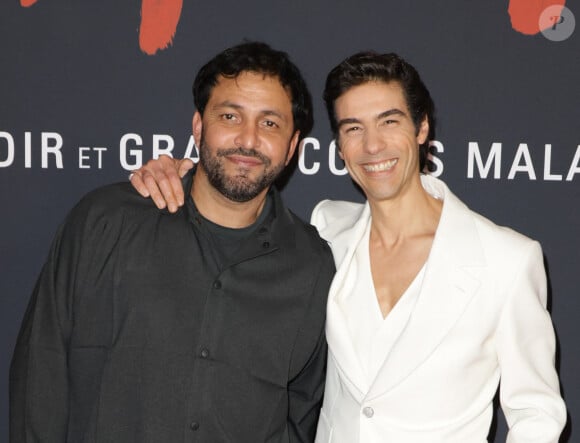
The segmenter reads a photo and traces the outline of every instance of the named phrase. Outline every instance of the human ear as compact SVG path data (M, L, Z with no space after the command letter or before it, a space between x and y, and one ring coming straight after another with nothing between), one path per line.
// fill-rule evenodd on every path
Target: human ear
M419 125L419 126L417 134L417 141L420 146L426 142L429 135L429 130L430 128L428 118L426 114Z
M295 131L290 141L289 148L287 156L285 163L285 166L288 165L293 156L298 145L300 131Z
M201 115L197 110L194 114L192 121L192 128L194 139L199 148L199 146L201 142L201 136L203 124Z

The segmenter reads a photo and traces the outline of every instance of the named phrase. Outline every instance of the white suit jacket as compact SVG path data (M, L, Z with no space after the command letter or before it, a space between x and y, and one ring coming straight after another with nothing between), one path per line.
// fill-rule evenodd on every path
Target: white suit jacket
M422 176L423 185L430 194L443 200L443 209L416 305L402 333L388 355L384 355L382 368L368 389L344 316L349 314L341 310L341 288L357 274L349 271L355 250L370 218L369 205L337 201L324 201L318 204L312 215L312 222L332 247L337 269L329 294L326 331L329 348L328 368L325 393L316 439L316 443L383 443L439 442L476 443L486 442L492 415L492 401L501 377L500 400L509 428L508 442L557 442L566 421L566 409L559 392L559 381L554 366L555 340L551 319L546 308L546 278L540 244L508 228L498 226L467 208L441 181L429 176Z

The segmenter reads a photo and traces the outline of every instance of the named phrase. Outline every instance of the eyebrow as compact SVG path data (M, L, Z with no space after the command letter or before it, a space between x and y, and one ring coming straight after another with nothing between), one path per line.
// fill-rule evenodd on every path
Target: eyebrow
M397 108L394 108L383 112L377 116L377 120L378 120L394 115L402 116L406 116L405 112Z
M229 100L225 100L219 103L218 103L211 108L215 109L226 108L231 108L237 110L243 110L244 108L243 106ZM265 116L274 116L279 118L285 121L286 119L283 114L275 110L271 109L266 109L261 111L261 114Z
M393 115L406 116L405 112L397 108L393 108L380 113L376 116L375 120L380 120ZM339 120L337 126L339 128L345 125L352 124L361 123L361 120L354 118L347 118Z

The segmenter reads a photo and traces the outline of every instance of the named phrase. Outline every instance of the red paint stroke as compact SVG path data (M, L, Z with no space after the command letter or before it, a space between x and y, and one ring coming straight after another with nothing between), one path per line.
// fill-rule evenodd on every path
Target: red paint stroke
M177 28L181 13L183 0L142 0L141 11L141 21L139 35L139 45L142 51L149 55L155 55L158 50L166 49L173 41ZM21 7L29 7L35 4L39 0L20 0Z
M143 52L149 55L153 55L159 50L165 49L172 43L180 16L182 7L182 0L142 0L141 19L139 42L140 47Z
M510 0L508 10L511 20L512 28L521 33L527 35L534 35L545 29L540 29L540 16L547 7L554 6L564 6L567 0Z

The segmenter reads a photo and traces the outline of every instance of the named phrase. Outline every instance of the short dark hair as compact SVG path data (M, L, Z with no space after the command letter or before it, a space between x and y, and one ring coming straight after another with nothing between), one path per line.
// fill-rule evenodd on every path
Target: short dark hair
M331 70L327 77L323 96L334 136L338 137L338 129L335 108L335 103L338 98L352 87L373 81L389 83L396 82L401 85L414 124L418 132L421 123L426 115L429 125L429 134L427 140L421 147L420 165L421 171L425 164L429 140L434 139L435 129L435 107L430 94L415 68L398 55L393 53L384 54L368 51L352 55Z
M294 130L300 130L300 138L304 138L311 130L313 126L313 118L312 99L306 83L300 71L285 52L275 50L265 43L259 42L245 42L220 52L200 69L194 81L192 89L196 109L203 114L213 88L217 84L219 75L228 78L235 78L244 72L252 72L278 78L281 84L291 95Z

